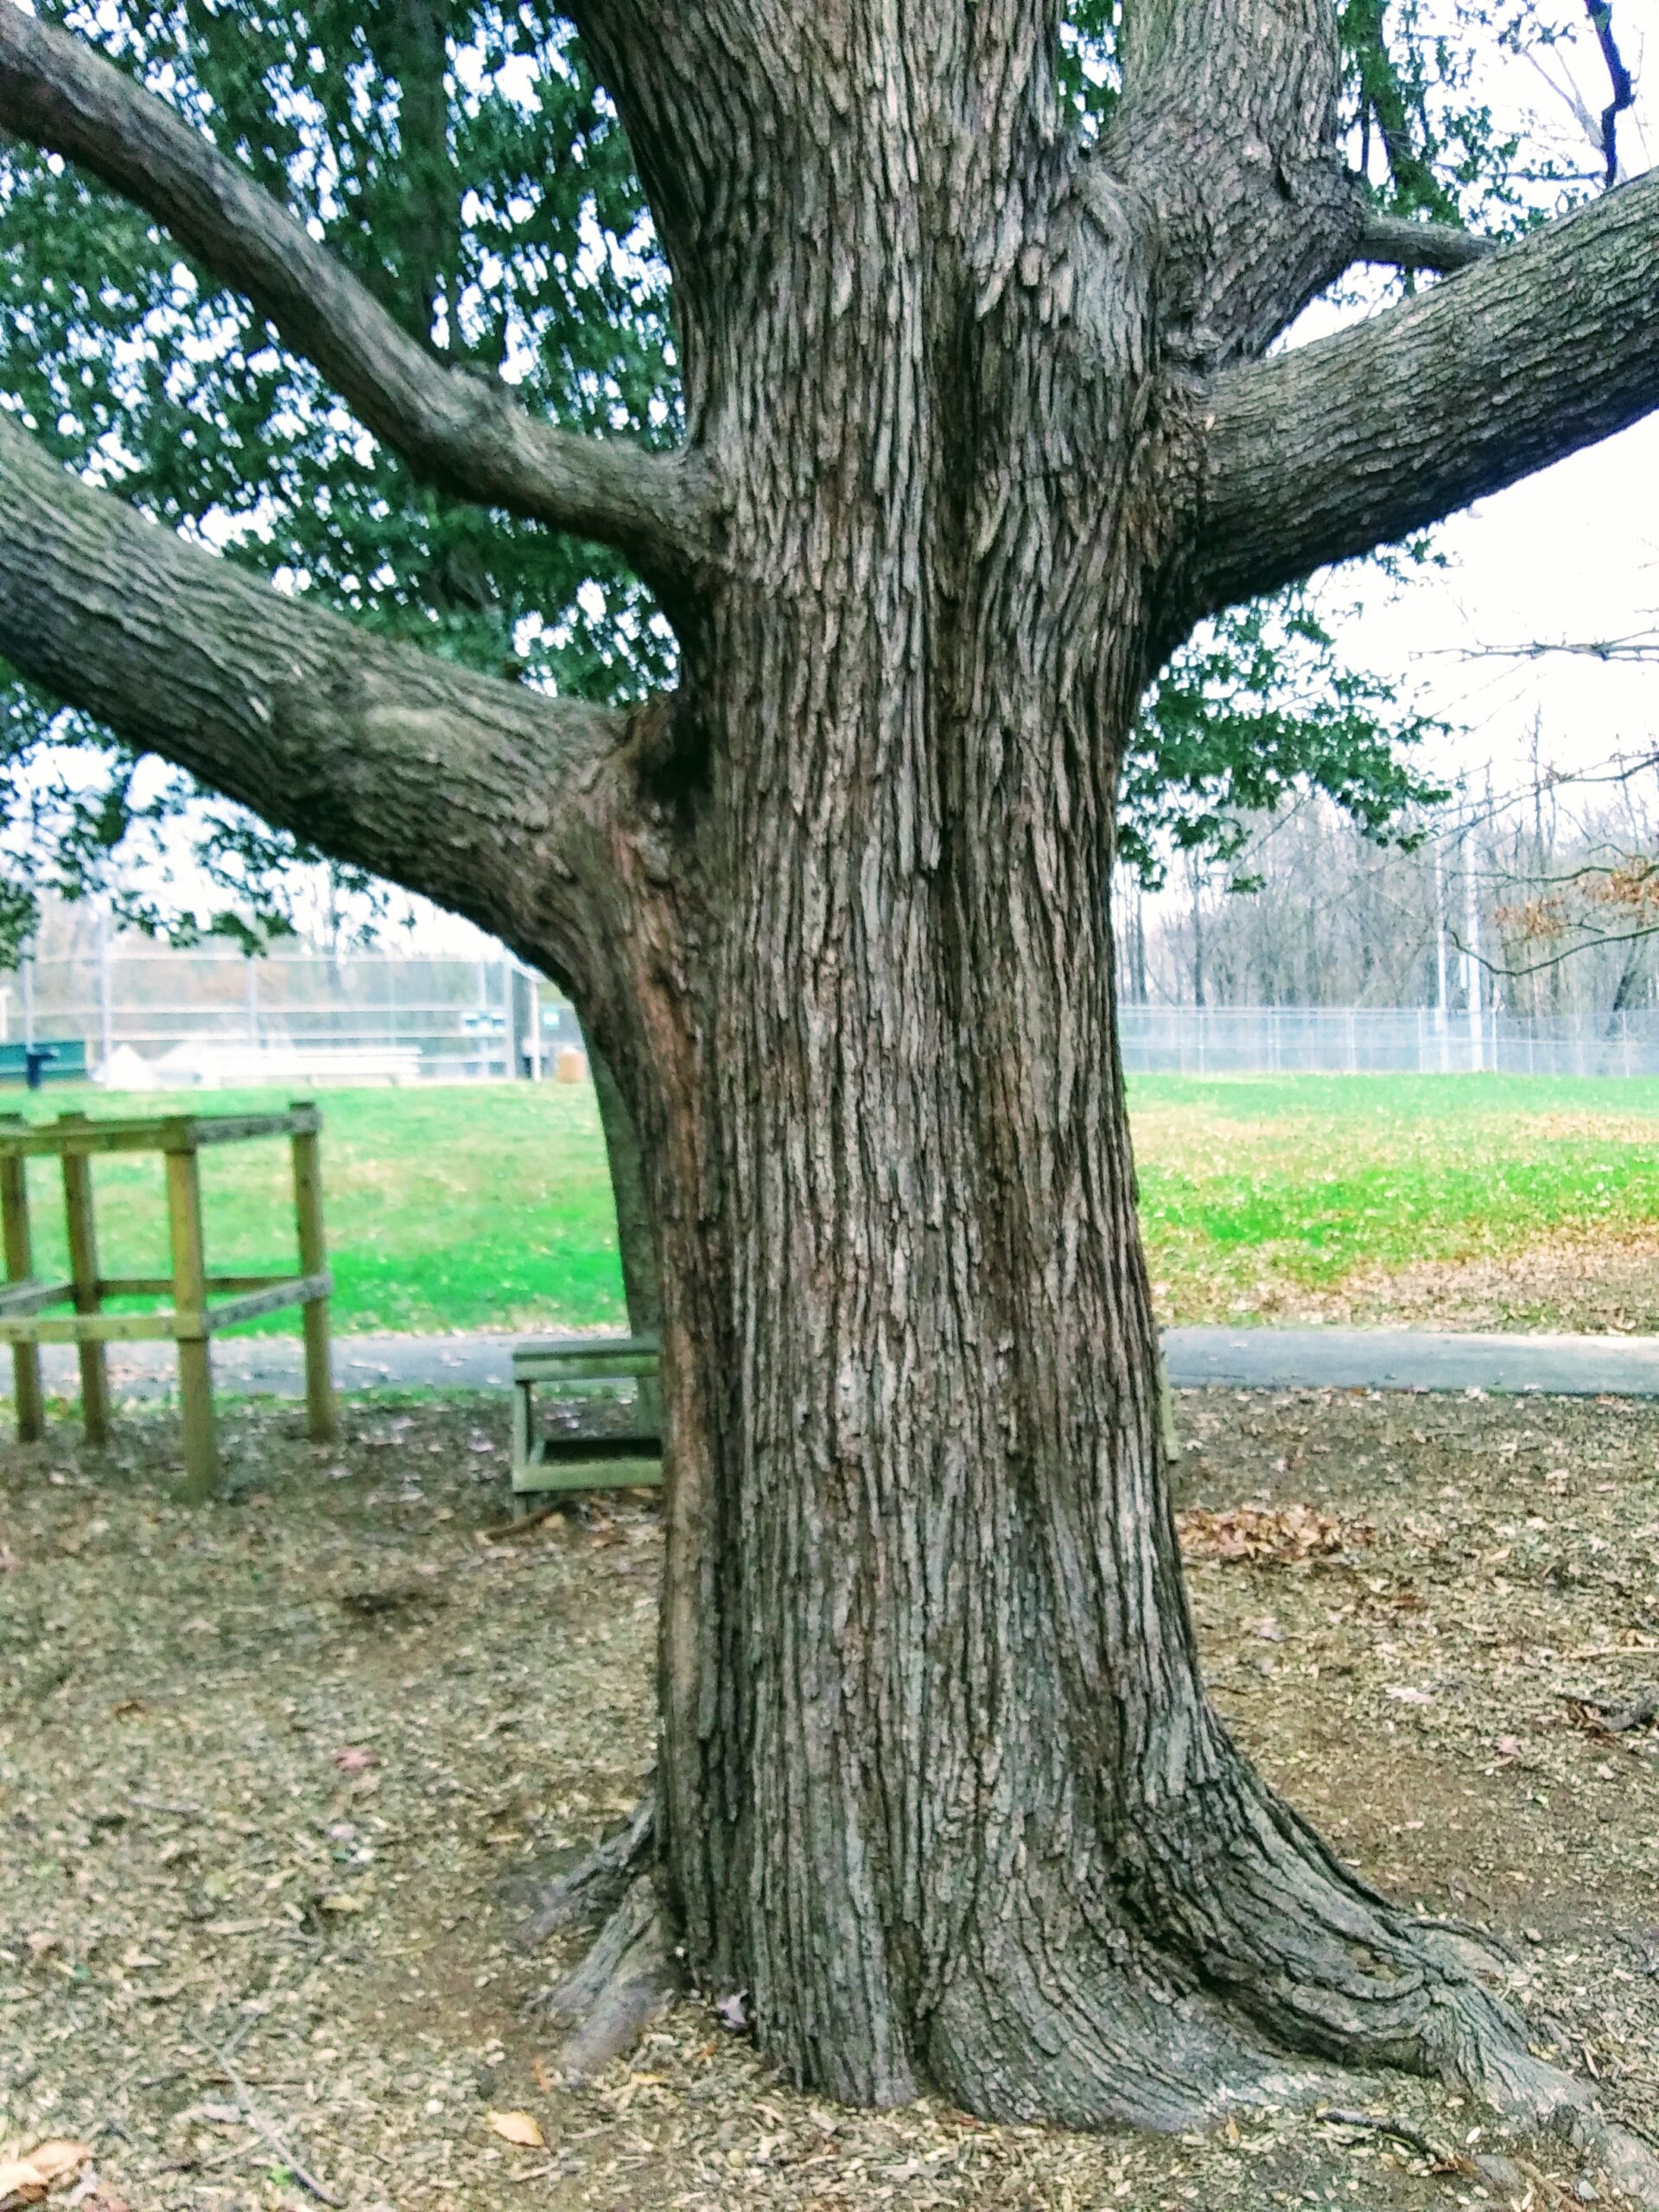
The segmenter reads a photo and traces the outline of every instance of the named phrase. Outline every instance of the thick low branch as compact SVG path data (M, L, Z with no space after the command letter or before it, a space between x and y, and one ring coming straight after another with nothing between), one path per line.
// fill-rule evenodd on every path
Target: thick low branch
M286 345L321 370L371 430L430 482L455 494L619 547L652 580L670 580L693 563L703 546L706 503L699 466L688 457L652 454L632 443L569 434L531 416L493 379L446 366L403 328L359 280L291 214L181 116L71 34L0 0L0 126L89 170L159 221L213 274L246 296L276 327Z
M1499 241L1448 225L1375 215L1368 218L1356 244L1353 260L1408 270L1453 273L1486 258L1497 249Z
M1659 405L1659 172L1497 252L1451 282L1344 333L1230 372L1198 390L1207 452L1196 544L1195 611L1210 611L1304 576L1318 567L1395 540L1622 429Z
M260 583L61 469L9 419L0 416L0 654L61 699L98 718L137 750L153 752L327 853L431 898L575 975L589 974L593 930L588 901L606 896L612 804L607 769L626 730L621 715L579 702L553 699L382 639Z

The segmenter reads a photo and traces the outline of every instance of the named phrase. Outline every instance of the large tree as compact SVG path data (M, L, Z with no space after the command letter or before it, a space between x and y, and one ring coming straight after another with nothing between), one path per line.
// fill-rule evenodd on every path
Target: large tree
M67 30L0 4L0 125L103 180L249 302L376 438L447 499L609 546L652 590L678 641L676 689L622 709L550 696L383 639L261 582L62 468L13 417L0 424L0 650L45 689L321 849L466 912L575 986L644 1140L662 1287L668 1531L654 1866L601 1955L638 1980L657 1901L702 1986L747 1992L762 2048L799 2080L853 2101L906 2098L924 2078L983 2114L1177 2126L1294 2083L1295 2054L1440 2069L1527 2116L1561 2115L1659 2199L1659 2171L1541 2062L1450 1936L1369 1891L1249 1769L1205 1700L1169 1515L1150 1313L1115 1043L1109 889L1116 778L1147 682L1203 618L1404 533L1627 423L1659 401L1659 182L1638 181L1492 255L1433 222L1378 219L1338 144L1339 41L1330 0L1142 0L1124 20L1109 118L1090 139L1060 104L1062 7L1003 0L710 0L696 8L588 0L570 12L637 162L672 278L684 434L673 448L557 427L399 315L241 160L210 102L188 116ZM1303 304L1365 257L1463 272L1338 336L1268 354Z

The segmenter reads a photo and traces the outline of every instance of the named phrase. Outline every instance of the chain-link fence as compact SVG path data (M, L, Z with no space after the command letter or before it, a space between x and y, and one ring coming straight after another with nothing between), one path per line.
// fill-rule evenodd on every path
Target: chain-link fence
M59 1071L85 1065L117 1086L501 1079L550 1072L559 1052L581 1041L573 1011L554 988L511 959L401 957L378 952L335 957L284 949L256 959L218 950L176 951L105 939L82 953L27 962L0 982L0 1046L67 1045ZM1451 1073L1474 1070L1555 1075L1659 1075L1659 1013L1547 1019L1422 1007L1207 1007L1128 1003L1119 1013L1123 1064L1129 1073Z
M1322 1072L1430 1074L1478 1071L1538 1075L1659 1075L1659 1014L1649 1010L1602 1016L1534 1018L1484 1009L1473 1014L1431 1007L1212 1007L1129 1004L1120 1010L1122 1062L1129 1073L1239 1074Z
M56 1065L64 1074L83 1065L117 1087L497 1079L549 1072L559 1050L581 1041L572 1010L550 984L510 959L404 957L378 953L335 957L282 950L256 959L226 952L137 949L118 940L73 956L27 961L0 982L0 1045L67 1046Z

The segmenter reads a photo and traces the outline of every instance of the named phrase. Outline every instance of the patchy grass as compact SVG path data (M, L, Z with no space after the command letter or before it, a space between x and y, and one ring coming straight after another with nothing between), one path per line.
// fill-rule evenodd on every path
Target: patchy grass
M310 2212L298 2165L354 2212L497 2212L505 2202L579 2212L799 2212L884 2205L982 2212L1251 2212L1307 2202L1389 2212L1572 2201L1524 2174L1509 2189L1471 2167L1500 2141L1488 2117L1433 2085L1383 2076L1350 2082L1343 2102L1405 2120L1448 2155L1439 2171L1402 2144L1281 2111L1207 2139L981 2126L937 2101L887 2114L849 2113L790 2089L696 1998L677 2004L640 2051L575 2093L552 2083L553 2037L531 2007L571 1948L527 1956L516 1942L528 1888L635 1802L649 1770L659 1523L652 1497L593 1499L508 1540L483 1540L505 1515L505 1412L498 1402L352 1402L338 1452L306 1446L294 1411L243 1404L225 1419L230 1497L194 1512L173 1501L176 1433L162 1415L127 1414L114 1454L79 1455L64 1425L41 1447L0 1449L0 1807L9 1842L0 1917L0 2145L78 2138L95 2152L87 2212ZM1659 1409L1624 1404L1183 1393L1183 1508L1193 1604L1215 1694L1243 1743L1366 1877L1438 1912L1485 1923L1510 1949L1504 1972L1541 2044L1599 2075L1608 2102L1638 2124L1659 2121L1659 1732L1620 1711L1659 1677ZM1560 2146L1506 2145L1563 2187L1618 2201ZM528 2113L544 2145L516 2148L491 2126L490 2113Z
M1140 1078L1130 1087L1144 1228L1160 1312L1168 1322L1336 1320L1505 1328L1659 1329L1659 1082L1448 1077ZM324 1098L327 1208L336 1276L335 1321L343 1331L615 1325L624 1312L603 1145L591 1088L545 1084L331 1092ZM211 1257L262 1268L289 1263L283 1148L263 1143L210 1152L202 1161ZM144 1272L160 1264L164 1235L159 1161L116 1158L95 1167L107 1266ZM126 1098L55 1092L28 1101L31 1113L202 1110L283 1103L269 1091ZM61 1259L61 1207L51 1168L32 1169L44 1265Z
M1659 1327L1659 1082L1449 1076L1431 1077L1139 1078L1130 1088L1144 1230L1160 1313L1170 1322L1346 1320L1482 1327L1647 1329Z

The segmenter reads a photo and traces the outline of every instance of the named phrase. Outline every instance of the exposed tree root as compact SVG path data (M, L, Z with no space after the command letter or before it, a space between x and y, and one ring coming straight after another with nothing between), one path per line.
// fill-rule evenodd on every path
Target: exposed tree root
M1341 2094L1340 2076L1290 2054L1298 2049L1339 2066L1386 2066L1434 2074L1482 2100L1522 2135L1561 2137L1629 2197L1659 2212L1659 2159L1651 2145L1599 2110L1591 2085L1532 2054L1522 2020L1481 1978L1497 1961L1483 1935L1408 1915L1361 1884L1271 1793L1247 1789L1236 1802L1230 1849L1195 1855L1189 1830L1177 1858L1148 1849L1128 1913L1120 1891L1107 1918L1080 1915L1064 1930L1013 1908L965 1932L966 1951L929 2012L925 2065L938 2086L983 2118L1098 2126L1111 2122L1177 2133L1255 2105L1306 2106ZM684 1982L650 1868L654 1836L651 1805L543 1893L525 1935L532 1943L583 1919L609 1915L582 1961L538 2004L572 2027L556 2063L568 2077L582 2077L628 2049Z
M636 1810L627 1826L603 1841L568 1872L546 1885L537 1897L535 1910L522 1930L521 1939L526 1948L537 1948L557 1930L582 1921L599 1918L615 1910L636 1878L651 1862L653 1831L653 1802L647 1797Z
M1305 2105L1339 2094L1339 2081L1320 2065L1433 2074L1479 2098L1522 2135L1562 2137L1630 2198L1659 2212L1659 2159L1649 2144L1601 2111L1591 2085L1533 2055L1521 2015L1487 1984L1499 1961L1474 1931L1458 1935L1403 1911L1360 1883L1241 1763L1205 1802L1169 1808L1177 1817L1145 1824L1114 1854L1110 1883L1082 1883L1062 1906L1051 1887L1037 1900L1005 1888L996 1915L976 1918L928 2019L925 2065L944 2091L984 2118L1096 2126L1116 2121L1168 2132L1211 2124L1243 2106Z
M537 2001L538 2008L573 2025L556 2063L567 2077L582 2077L629 2049L683 1980L650 1869L653 1846L653 1807L647 1798L627 1824L543 1891L523 1937L532 1948L561 1928L608 1914L605 1925L578 1967Z
M663 2009L683 1980L653 1881L649 1874L638 1876L582 1961L540 2002L552 2017L573 2023L573 2030L557 2054L556 2067L567 2078L581 2078L632 2048L646 2025Z
M1588 2083L1540 2060L1524 2048L1493 2054L1483 2075L1468 2078L1468 2087L1524 2133L1556 2134L1566 2139L1586 2161L1599 2168L1618 2189L1643 2206L1659 2209L1659 2158L1648 2142L1599 2110Z

